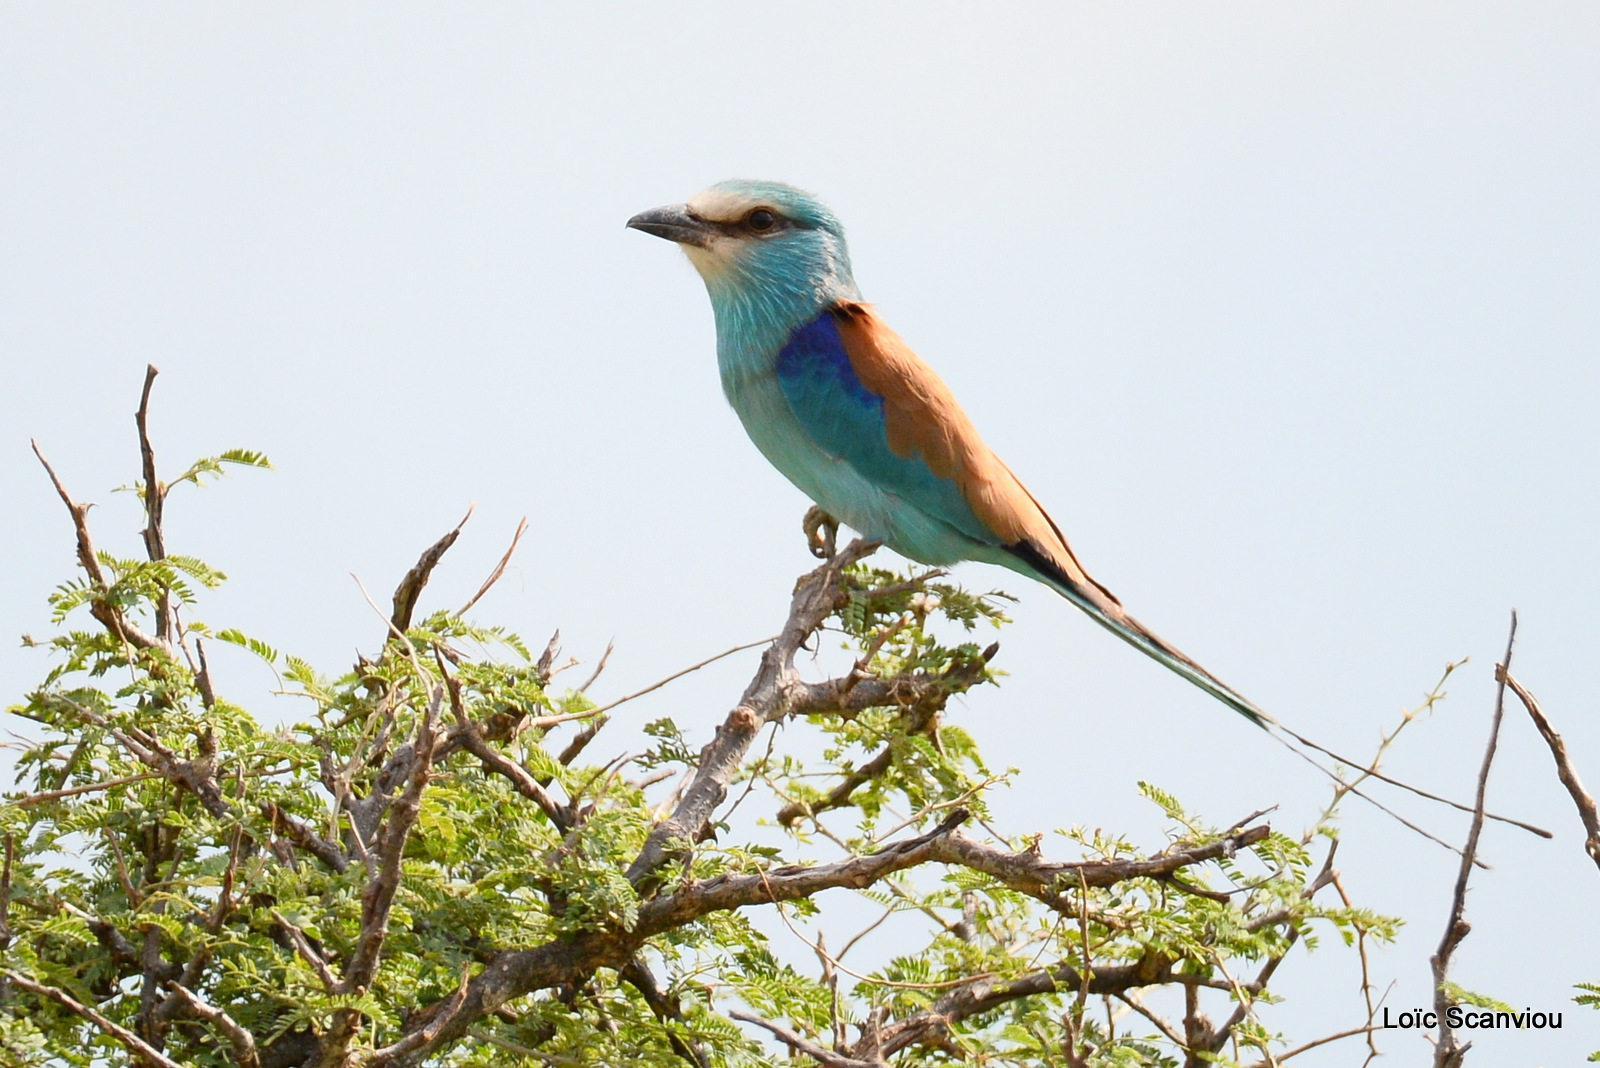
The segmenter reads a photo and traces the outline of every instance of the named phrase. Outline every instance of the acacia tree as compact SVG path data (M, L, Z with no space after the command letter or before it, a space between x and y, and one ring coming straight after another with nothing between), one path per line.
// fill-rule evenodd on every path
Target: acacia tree
M1332 813L1297 839L1250 818L1213 827L1153 786L1142 786L1172 827L1153 849L1098 831L1016 839L990 825L986 799L1005 784L946 710L951 697L987 685L998 648L976 634L1004 623L1002 594L972 594L931 571L868 567L873 544L819 545L821 565L801 578L749 684L710 739L690 739L669 719L650 724L647 751L595 761L611 710L561 683L555 641L537 655L507 630L474 621L470 612L511 554L463 609L420 612L425 585L461 528L429 548L396 588L380 650L333 677L246 635L199 621L201 595L224 576L167 546L162 521L170 491L234 465L267 466L251 451L223 452L161 482L147 424L152 368L137 416L146 525L137 557L102 551L91 536L88 510L45 463L73 523L80 574L52 594L51 670L12 712L32 725L16 763L19 788L0 811L5 853L0 895L0 1056L13 1065L236 1065L240 1068L453 1065L932 1065L974 1058L1000 1065L1281 1064L1312 1044L1371 1032L1371 992L1347 1032L1294 1046L1271 1029L1268 984L1291 950L1328 928L1360 948L1391 935L1395 922L1351 906L1333 866ZM212 642L240 643L271 663L315 711L294 727L274 727L218 691L204 653ZM893 960L859 971L829 915L851 893L920 934ZM808 678L796 655L826 636L852 650L843 674ZM785 753L779 725L801 723L824 738L820 763Z

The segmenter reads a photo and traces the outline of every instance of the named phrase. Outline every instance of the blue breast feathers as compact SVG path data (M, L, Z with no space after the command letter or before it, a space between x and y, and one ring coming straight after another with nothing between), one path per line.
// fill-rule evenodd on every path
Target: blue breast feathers
M953 480L936 476L919 455L900 456L890 447L884 413L885 399L867 388L854 370L830 310L794 330L777 355L776 369L780 390L805 432L825 452L847 463L861 475L938 522L980 542L995 543L995 536L977 518Z

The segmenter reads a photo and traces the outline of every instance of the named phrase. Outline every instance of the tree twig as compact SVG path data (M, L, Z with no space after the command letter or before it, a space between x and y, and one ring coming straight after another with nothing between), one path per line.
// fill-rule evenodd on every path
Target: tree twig
M454 714L458 722L457 735L465 749L478 758L484 769L508 779L519 794L535 803L558 830L564 834L571 829L565 811L548 793L532 774L485 740L480 730L467 716L462 702L460 680L454 676L445 675Z
M143 500L147 521L141 534L149 561L163 561L167 556L164 539L163 514L167 488L158 480L154 450L148 428L148 410L153 384L160 371L151 363L147 368L139 405L135 418L139 438L144 489ZM171 591L163 586L156 604L156 638L169 642L173 639L174 623Z
M1488 777L1496 751L1503 714L1506 685L1517 629L1517 614L1513 609L1505 653L1496 674L1498 680L1492 725L1478 778L1474 814L1454 889L1450 914L1440 945L1430 961L1434 982L1434 1009L1437 1015L1439 1034L1434 1051L1434 1068L1459 1068L1471 1043L1459 1044L1454 1028L1448 1023L1448 1011L1453 1001L1446 987L1452 954L1471 929L1464 917L1465 901L1472 866L1484 821L1484 810Z
M455 614L462 617L491 589L502 576L514 555L519 543L529 524L527 518L523 517L519 523L510 545L491 573L471 599Z
M737 645L677 671L639 690L583 713L577 713L561 717L567 719L598 716L655 691L676 680L739 652L769 644L777 640L777 635Z
M190 1012L218 1029L230 1043L238 1068L259 1068L259 1059L253 1035L230 1016L225 1010L207 1003L186 987L178 983L171 983L168 988L186 1004Z
M1363 800L1372 805L1418 835L1460 856L1464 856L1464 851L1405 818L1323 766L1307 754L1290 746L1285 741L1285 746L1292 752L1339 784L1338 788ZM1471 862L1480 868L1487 870L1490 866L1475 857Z
M393 596L393 611L388 621L395 630L403 634L410 626L417 602L433 571L444 555L454 545L475 507L470 505L468 511L454 529L444 535L424 552L398 585Z
M817 1044L782 1025L741 1010L732 1010L728 1014L732 1019L753 1024L766 1030L784 1044L812 1058L827 1068L883 1068L886 1062L880 1058L861 1060L839 1053Z
M1376 769L1351 760L1279 724L1280 728L1299 742L1334 759L1367 777L1371 777L1429 800L1446 805L1466 813L1474 813L1474 808L1424 790L1383 774ZM1513 818L1485 812L1485 818L1512 825L1546 839L1554 838L1551 831Z
M136 775L121 777L94 783L59 789L40 792L16 799L0 802L0 808L16 807L20 808L87 793L110 789L155 778L163 778L163 772L152 771Z
M636 955L618 974L637 989L662 1026L673 1049L678 1055L698 1068L711 1068L711 1061L701 1044L687 1033L680 1033L678 1027L687 1032L687 1023L678 998L663 990L643 957Z
M1497 667L1496 678L1511 688L1524 706L1547 744L1556 763L1558 777L1567 790L1577 808L1586 832L1585 850L1596 864L1600 867L1600 811L1593 796L1586 790L1579 778L1564 741L1532 694L1503 667Z
M406 789L393 806L376 842L379 863L371 872L362 897L362 917L359 937L336 993L341 994L364 991L369 985L377 967L380 951L387 934L390 910L400 883L404 847L419 814L422 796L430 779L444 686L434 687L416 736L413 760Z
M66 992L56 987L36 983L9 969L0 970L17 987L50 999L92 1023L119 1041L137 1058L141 1058L157 1068L184 1068L132 1032L109 1019L94 1009L79 1002Z
M672 814L656 826L626 874L635 887L643 887L670 857L669 842L692 842L726 795L727 785L740 766L748 749L766 722L785 717L790 711L789 699L795 674L792 661L807 640L830 614L848 602L839 582L846 568L876 550L878 543L857 539L800 581L793 596L789 616L783 630L763 654L759 668L741 698L702 753L692 781Z
M340 984L319 952L312 946L308 937L299 927L281 915L277 910L273 909L270 914L284 932L297 952L312 968L328 993L334 994Z
M33 451L45 469L60 498L68 509L73 521L77 538L77 554L79 563L96 588L97 595L90 599L90 612L112 635L132 646L141 649L163 649L163 643L126 619L122 612L104 597L110 586L110 581L102 566L87 523L87 517L92 504L75 502L61 480L40 449L36 441L29 440Z

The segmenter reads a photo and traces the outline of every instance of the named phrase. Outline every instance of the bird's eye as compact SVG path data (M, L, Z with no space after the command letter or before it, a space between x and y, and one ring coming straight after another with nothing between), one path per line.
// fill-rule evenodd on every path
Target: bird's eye
M776 224L776 216L772 211L762 208L751 212L747 219L747 224L751 230L759 233L770 231Z

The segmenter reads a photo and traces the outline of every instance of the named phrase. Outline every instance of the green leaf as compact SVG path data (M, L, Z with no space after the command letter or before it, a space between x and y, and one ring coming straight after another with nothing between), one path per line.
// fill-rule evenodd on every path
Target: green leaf
M275 664L278 656L277 650L263 642L245 635L236 629L229 628L217 632L215 637L219 640L246 648L263 660L270 664Z

